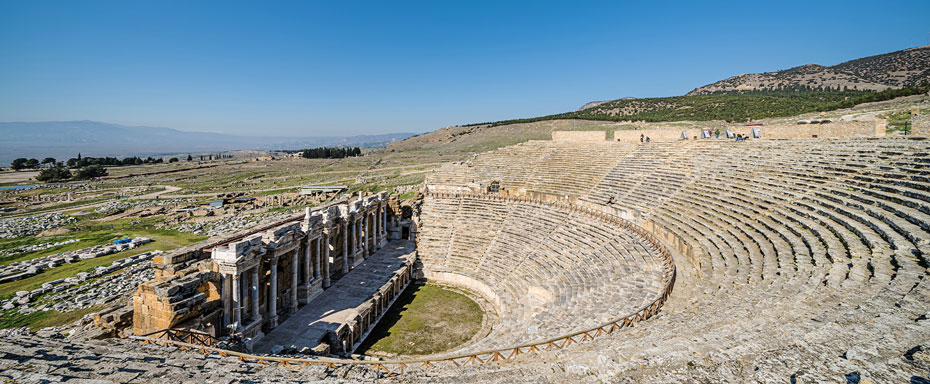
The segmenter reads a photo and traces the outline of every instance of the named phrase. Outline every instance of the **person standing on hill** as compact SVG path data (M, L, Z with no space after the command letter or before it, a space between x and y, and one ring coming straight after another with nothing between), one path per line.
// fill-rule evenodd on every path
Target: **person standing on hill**
M641 134L640 140L642 144L644 140L644 134Z
M714 133L715 133L715 139L719 139L719 137L720 133L719 128L717 128Z

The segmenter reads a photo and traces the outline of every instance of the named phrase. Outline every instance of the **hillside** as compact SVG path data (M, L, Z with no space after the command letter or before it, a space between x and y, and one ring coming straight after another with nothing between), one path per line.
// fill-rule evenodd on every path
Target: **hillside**
M154 155L165 153L176 153L221 151L241 149L294 149L323 146L343 146L378 147L409 137L414 134L406 133L355 136L307 137L243 136L203 132L190 132L161 127L129 126L91 121L62 121L58 122L0 122L0 164L6 164L16 157L71 157L79 153L91 156L109 156Z
M621 128L618 123L602 121L558 120L541 121L501 125L488 124L446 127L412 137L389 145L383 151L464 152L483 152L506 146L520 143L529 140L547 140L551 138L551 132L559 130L600 130L611 131Z
M547 140L551 138L551 132L559 130L606 130L608 138L612 137L611 131L628 129L677 128L695 128L722 129L732 124L722 120L693 120L683 119L676 121L613 121L602 119L596 120L547 117L529 120L446 127L422 134L389 145L381 151L394 152L421 152L425 154L436 152L463 159L467 153L482 152L531 140ZM812 111L776 117L764 118L753 121L768 124L794 124L799 120L826 119L845 120L868 119L878 116L883 117L897 111L908 111L916 105L922 110L930 110L930 95L922 93L917 95L861 103L825 112ZM720 97L740 97L744 99L765 99L759 95L740 95L718 94L717 95L681 96L669 99L725 100ZM856 94L873 97L880 94L857 92ZM576 116L575 112L566 115ZM742 105L737 103L736 110Z
M736 76L694 90L683 96L648 98L636 98L626 97L610 101L588 102L575 111L536 117L472 124L472 126L489 125L503 125L565 119L660 122L685 121L706 121L719 120L737 122L767 118L792 116L805 113L829 111L865 103L888 100L898 97L930 92L930 45L848 61L831 67L810 64L777 72Z
M930 80L930 45L852 60L830 67L813 64L804 65L780 71L757 74L745 74L734 76L693 90L686 95L703 95L721 92L744 91L813 90L842 90L881 91L885 89L919 85Z

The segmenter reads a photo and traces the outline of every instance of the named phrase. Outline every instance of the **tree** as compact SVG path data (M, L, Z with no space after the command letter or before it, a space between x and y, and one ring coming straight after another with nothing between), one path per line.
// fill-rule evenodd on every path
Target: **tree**
M52 164L53 166L56 162L56 159L51 157L45 157L41 162L42 165Z
M189 154L187 158L188 163L189 162L193 160L192 155Z
M43 182L48 182L66 180L71 178L73 176L69 170L62 167L53 167L42 170L36 178L36 180Z
M29 161L25 158L18 158L14 160L13 160L11 164L12 169L17 171L26 168L26 163Z
M171 157L173 158L170 158L168 162L171 163L175 163L179 161L179 159L175 157Z
M28 160L27 159L26 166L27 168L31 168L33 169L38 168L40 163L37 159L32 158Z
M75 173L75 178L83 180L106 176L107 172L106 168L100 165L91 165L80 169Z

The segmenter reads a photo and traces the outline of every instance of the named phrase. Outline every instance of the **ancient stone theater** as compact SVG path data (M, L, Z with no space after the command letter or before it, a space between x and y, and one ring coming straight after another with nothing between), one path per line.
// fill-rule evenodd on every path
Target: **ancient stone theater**
M448 164L429 174L415 199L403 201L384 193L336 201L299 215L158 256L156 279L140 286L111 339L85 341L100 366L159 372L159 378L281 380L388 380L448 382L839 382L864 378L877 382L907 382L930 371L930 357L923 346L930 342L930 287L927 280L930 245L930 142L920 138L885 137L671 141L667 142L609 141L558 133L555 140L528 141ZM484 308L487 331L450 351L433 355L380 358L354 353L408 283L426 280L459 289ZM18 343L77 349L74 343L23 338ZM90 367L90 362L76 361L71 368Z

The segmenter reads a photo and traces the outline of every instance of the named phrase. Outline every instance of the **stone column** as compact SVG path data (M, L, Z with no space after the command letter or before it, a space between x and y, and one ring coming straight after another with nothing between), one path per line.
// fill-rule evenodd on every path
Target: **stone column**
M323 248L324 250L322 262L323 282L323 287L327 288L331 285L330 274L330 254L331 240L328 234L324 234L321 238L325 238L325 242L323 244Z
M386 235L387 219L387 207L384 207L381 214L379 219L382 221L382 236Z
M375 229L376 227L375 222L376 212L370 212L366 217L366 240L368 255L370 256L374 254L376 241L375 238Z
M240 313L241 317L241 324L243 327L247 325L246 319L248 319L250 306L248 306L249 290L249 275L245 272L241 272L239 277L240 285L240 293L241 309Z
M321 266L320 262L322 257L321 255L322 249L322 239L323 237L322 234L315 240L316 244L316 252L314 256L315 268L313 272L314 279L320 278L320 270Z
M361 250L362 244L362 234L360 220L357 216L353 221L353 235L355 244L353 250L356 255Z
M375 227L374 233L375 237L375 249L380 251L381 245L381 219L380 221L381 204L379 203L375 212Z
M362 240L362 244L361 249L363 258L368 256L368 239L370 235L368 229L368 214L367 212L362 215L361 222L361 234L360 236Z
M224 327L231 324L230 317L231 312L232 314L231 295L231 280L225 272L221 277L222 284L221 299L224 308L223 313L223 325Z
M304 266L304 273L303 280L304 284L309 285L313 274L311 263L311 242L313 241L308 238L305 245L303 262Z
M261 320L259 304L259 265L252 268L251 287L252 314L256 322Z
M342 262L343 260L342 269L342 274L348 273L349 269L348 258L348 225L349 225L348 221L344 221L344 229L342 239L343 237Z
M277 280L277 269L278 256L276 255L271 258L271 269L270 283L268 309L268 326L272 328L276 327L278 318L277 313L277 291L278 287Z
M351 248L349 252L350 254L354 254L357 249L357 237L354 235L357 228L353 219L351 222L347 221L347 229L346 236L350 236L349 237L348 243Z
M241 318L240 297L239 298L240 293L238 272L232 274L232 285L231 289L232 295L232 303L233 311L231 323L240 322Z
M297 299L298 279L299 277L298 272L299 262L298 257L299 247L293 250L291 260L291 268L290 301L290 305L288 310L290 314L296 313L298 303Z

